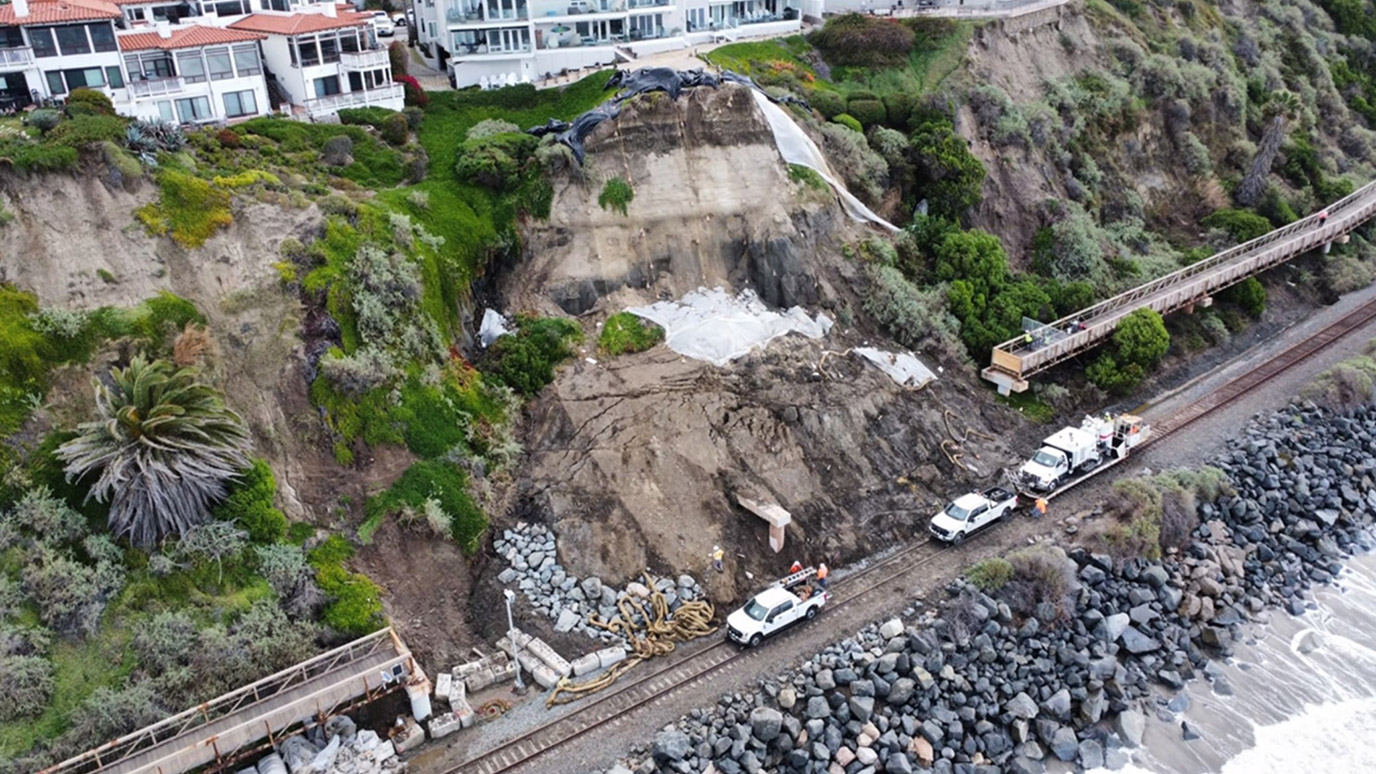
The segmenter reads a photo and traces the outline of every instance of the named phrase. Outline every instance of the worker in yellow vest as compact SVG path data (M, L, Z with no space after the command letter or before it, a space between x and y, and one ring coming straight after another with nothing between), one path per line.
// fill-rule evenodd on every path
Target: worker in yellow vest
M720 546L714 546L711 556L714 569L719 573L724 572L724 568L723 561L724 553Z

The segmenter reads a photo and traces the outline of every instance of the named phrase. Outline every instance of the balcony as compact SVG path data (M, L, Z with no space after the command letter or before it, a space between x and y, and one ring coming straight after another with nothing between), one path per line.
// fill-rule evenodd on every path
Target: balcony
M136 100L160 97L182 93L185 89L185 83L181 77L164 78L136 81L129 81L127 85L131 98Z
M628 0L628 5L631 10L650 9L662 9L670 7L672 4L671 0Z
M334 114L341 109L383 104L391 102L399 106L404 97L403 86L398 83L392 83L374 89L331 95L321 98L305 100L304 105L308 115L312 117Z
M533 49L531 45L495 47L484 44L455 43L454 58L513 58L529 55Z
M451 3L445 11L445 22L451 26L475 26L499 24L508 22L525 21L529 19L528 8L524 5L520 5L514 8L496 8L470 5L466 6L455 3Z
M343 70L370 70L388 66L390 62L389 52L385 49L376 49L358 52L341 52L339 62Z
M0 67L25 67L32 66L35 61L31 47L17 47L15 48L0 48Z

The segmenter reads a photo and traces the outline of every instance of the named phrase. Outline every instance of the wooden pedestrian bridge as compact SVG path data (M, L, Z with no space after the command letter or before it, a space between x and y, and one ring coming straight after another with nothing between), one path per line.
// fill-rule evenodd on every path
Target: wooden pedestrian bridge
M1342 237L1376 215L1376 183L1370 183L1327 208L1328 218L1321 220L1317 213L1050 323L1033 325L1022 335L996 346L982 376L997 385L1002 394L1027 390L1031 376L1097 346L1114 332L1120 320L1137 309L1149 308L1163 314L1188 306L1210 303L1214 294L1240 281Z
M410 652L390 626L250 684L45 769L38 774L176 774L197 769L212 770L223 768L295 731L304 721L328 717L396 690L412 679L424 679Z

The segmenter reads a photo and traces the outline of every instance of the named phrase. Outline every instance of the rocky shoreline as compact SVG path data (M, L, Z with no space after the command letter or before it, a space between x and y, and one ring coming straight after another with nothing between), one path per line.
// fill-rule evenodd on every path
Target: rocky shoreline
M1252 424L1213 463L1234 491L1195 505L1198 523L1181 549L1160 560L1118 558L1077 546L1065 551L1044 544L1013 558L1030 574L1064 579L1066 592L1060 599L1028 600L1026 582L983 593L963 578L948 585L949 599L936 608L909 607L903 618L873 625L825 650L789 673L760 680L754 692L723 696L711 710L695 710L611 770L612 774L666 772L821 772L845 774L931 770L945 774L1031 774L1056 759L1085 769L1122 767L1141 740L1148 714L1173 722L1186 697L1167 694L1202 675L1220 695L1232 692L1216 659L1229 657L1248 619L1272 605L1299 614L1310 586L1333 581L1347 555L1373 547L1369 527L1376 516L1376 406L1337 413L1298 403ZM1182 723L1182 739L1198 739L1198 731Z

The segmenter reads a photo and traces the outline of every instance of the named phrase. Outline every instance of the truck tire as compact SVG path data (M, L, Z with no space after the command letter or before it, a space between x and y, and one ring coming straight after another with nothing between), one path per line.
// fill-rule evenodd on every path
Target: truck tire
M966 536L966 532L960 532L955 534L952 538L951 543L953 546L957 546L961 545L964 541Z
M818 609L817 606L812 606L806 613L806 618L810 620L815 618Z
M762 635L757 633L750 638L748 643L749 647L753 648L759 646L763 639Z

